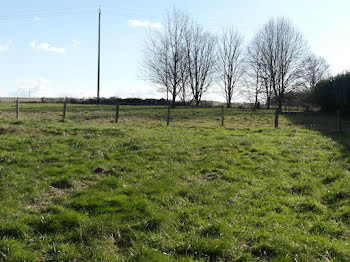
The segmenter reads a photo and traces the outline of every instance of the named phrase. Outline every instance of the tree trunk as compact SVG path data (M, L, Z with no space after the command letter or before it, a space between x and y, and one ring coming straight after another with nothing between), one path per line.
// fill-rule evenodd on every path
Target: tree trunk
M256 111L257 110L258 98L257 91L255 97L254 110Z
M283 103L282 105L282 99L278 99L278 112L281 113L282 113L283 109L282 107Z
M267 97L267 100L266 105L267 109L270 109L270 97Z
M198 94L196 94L195 96L194 94L195 106L196 107L198 107L200 103L200 98Z
M174 109L176 106L176 94L177 93L173 92L172 97L172 105L171 105Z
M199 107L200 102L197 98L196 101L195 107Z
M231 106L231 97L229 94L227 101L226 106L227 104L227 108L230 108Z

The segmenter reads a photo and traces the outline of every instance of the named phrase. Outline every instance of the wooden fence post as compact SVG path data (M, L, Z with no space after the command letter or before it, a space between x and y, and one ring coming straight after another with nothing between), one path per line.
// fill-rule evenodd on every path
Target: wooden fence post
M66 99L64 102L63 111L62 122L64 122L66 117Z
M306 124L306 113L305 110L302 114L302 118L301 123L305 128Z
M221 119L221 125L224 126L224 106L222 106Z
M277 108L275 111L275 119L274 124L275 128L278 128L279 124L279 113Z
M170 105L168 105L167 118L167 126L171 125L170 124L170 107L171 109Z
M19 116L19 100L17 96L16 103L16 117L18 120Z
M310 113L310 130L314 130L314 113L312 110Z
M339 109L336 111L337 115L337 130L338 132L342 132L343 131L342 122L342 115L340 110Z
M120 108L119 102L117 102L116 106L115 119L115 123L118 123L119 116L119 112Z

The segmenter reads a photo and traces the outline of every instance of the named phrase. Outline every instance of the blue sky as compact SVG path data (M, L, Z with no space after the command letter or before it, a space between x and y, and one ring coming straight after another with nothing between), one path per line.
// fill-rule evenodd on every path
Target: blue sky
M40 0L2 1L0 14L0 96L27 96L30 88L32 97L55 97L62 96L91 97L96 96L97 28L97 12L99 3L102 9L101 96L138 97L163 97L151 85L141 79L139 75L142 58L142 50L146 32L151 27L157 28L162 21L162 17L167 10L175 6L188 12L203 26L214 33L220 32L224 27L233 26L244 36L245 44L249 42L261 25L271 17L283 16L289 18L303 34L313 52L324 57L330 65L333 74L350 69L350 28L350 0L293 0L179 0L175 1L159 0L132 0L126 1L96 0L62 0L58 1ZM212 92L204 98L222 100L217 88L213 85Z

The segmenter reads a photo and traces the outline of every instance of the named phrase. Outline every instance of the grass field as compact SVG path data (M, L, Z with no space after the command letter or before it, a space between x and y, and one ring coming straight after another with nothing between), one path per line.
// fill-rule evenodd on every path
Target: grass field
M121 108L120 123L113 123L114 106L69 105L65 124L60 122L62 105L44 104L31 104L21 105L20 119L15 119L15 108L13 104L0 104L0 261L257 261L350 261L350 138L349 134L325 133L307 129L285 117L280 116L280 129L273 128L273 113L225 110L225 127L221 127L220 109L199 109L179 108L172 111L171 125L166 127L166 107L136 107L126 106Z

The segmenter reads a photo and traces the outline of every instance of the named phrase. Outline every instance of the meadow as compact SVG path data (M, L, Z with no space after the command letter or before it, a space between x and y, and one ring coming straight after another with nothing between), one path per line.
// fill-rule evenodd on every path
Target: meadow
M115 106L67 105L67 119L62 123L62 104L21 104L19 119L15 118L15 104L0 104L0 261L350 261L350 136L347 132L341 133L314 128L311 130L296 118L280 116L280 128L274 128L272 111L242 111L225 108L225 126L221 128L221 108L178 108L171 110L171 126L166 126L166 107L121 106L119 123L113 123Z

